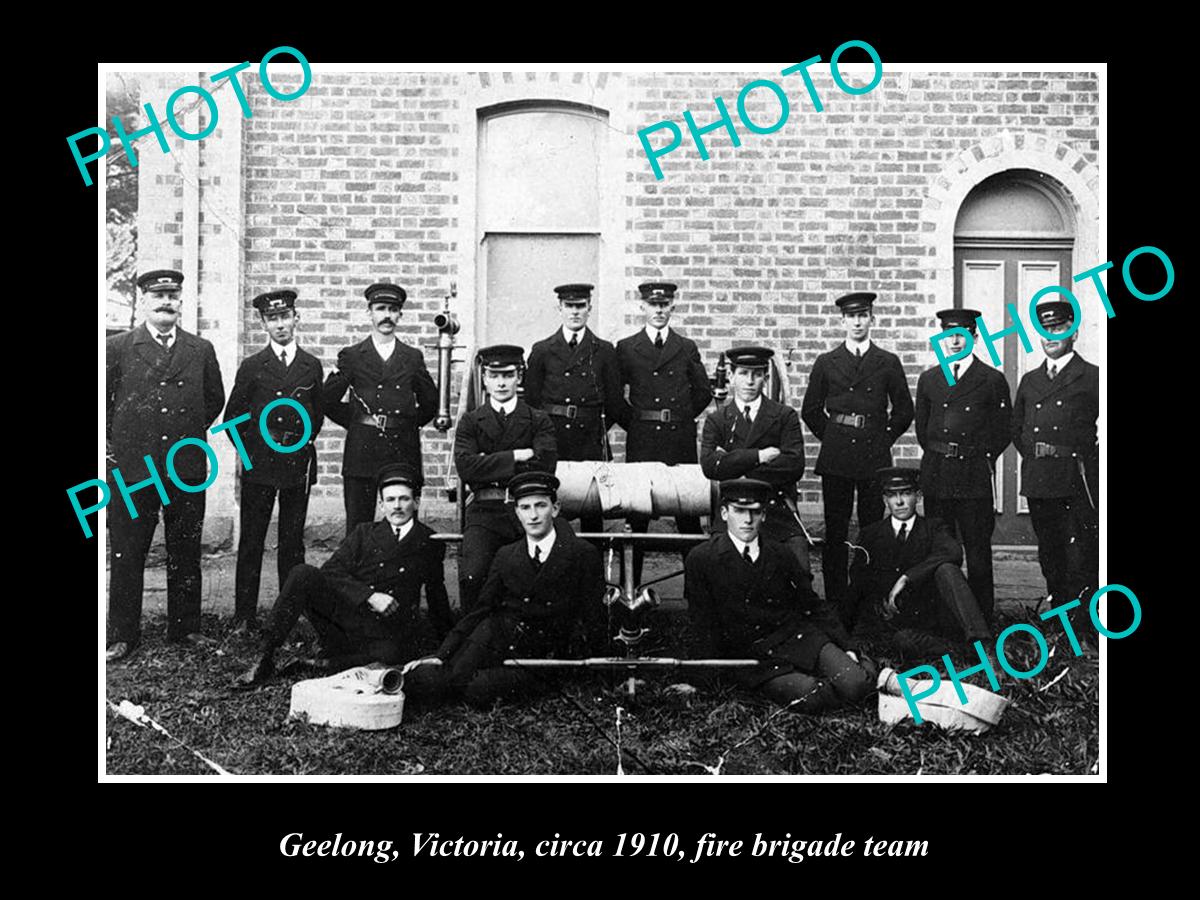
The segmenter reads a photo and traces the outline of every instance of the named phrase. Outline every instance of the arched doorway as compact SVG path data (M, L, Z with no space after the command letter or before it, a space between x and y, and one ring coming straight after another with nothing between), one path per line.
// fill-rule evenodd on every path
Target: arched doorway
M1026 353L1016 334L1007 334L996 348L1005 375L1014 395L1021 376L1044 360L1036 335L1026 320L1029 299L1041 288L1050 284L1072 288L1072 260L1076 231L1074 207L1063 184L1043 173L1028 169L1008 169L984 179L969 192L959 208L954 227L954 306L978 309L992 334L1011 324L1005 308L1009 302L1017 306L1034 350ZM996 474L997 507L1000 511L993 540L995 544L1035 544L1026 504L1020 495L1018 453L1010 446ZM976 346L976 356L990 364L991 359L985 346Z

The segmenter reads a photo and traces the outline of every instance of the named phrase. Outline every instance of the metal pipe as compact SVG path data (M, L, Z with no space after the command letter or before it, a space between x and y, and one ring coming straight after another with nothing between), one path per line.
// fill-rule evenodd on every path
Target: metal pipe
M434 317L434 324L438 331L437 351L438 355L438 410L433 422L434 428L443 433L447 432L453 423L450 413L450 401L452 354L455 348L454 337L460 330L460 324L450 309L450 302L457 294L455 282L451 282L450 292L445 298L443 311Z

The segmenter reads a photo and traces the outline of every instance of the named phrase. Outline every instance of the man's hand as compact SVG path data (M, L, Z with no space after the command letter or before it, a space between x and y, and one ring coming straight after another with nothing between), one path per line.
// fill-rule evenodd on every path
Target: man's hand
M535 456L534 451L530 448L522 448L513 450L514 462L521 462L530 460Z
M367 598L367 602L375 613L384 618L390 617L398 611L398 604L392 596L384 593L376 592L371 595Z
M898 614L899 610L896 602L899 596L907 585L908 581L907 575L902 575L897 580L890 591L882 606L882 614L885 620L889 620Z
M423 665L442 665L443 663L439 657L433 656L411 660L403 665L401 671L402 675L406 675L414 669Z
M759 450L758 455L760 464L770 463L781 455L781 450L776 447L767 447Z

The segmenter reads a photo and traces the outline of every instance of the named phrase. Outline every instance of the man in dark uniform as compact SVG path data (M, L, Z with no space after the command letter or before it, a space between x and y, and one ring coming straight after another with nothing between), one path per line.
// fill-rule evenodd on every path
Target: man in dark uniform
M410 464L398 463L385 466L378 475L378 491L385 518L357 526L320 569L302 563L291 570L271 611L263 638L261 657L235 682L240 688L259 684L275 672L274 655L304 614L319 634L322 652L319 668L335 671L376 661L394 665L413 656L421 590L423 585L430 619L440 641L454 625L444 584L444 543L433 539L433 530L417 519L422 479Z
M461 416L455 433L454 456L457 473L470 489L459 561L460 607L467 613L474 609L496 550L521 536L520 524L506 498L506 487L514 475L531 470L553 472L557 459L554 425L546 413L531 407L515 395L520 369L524 362L522 347L510 345L495 345L478 350L477 363L481 366L487 401Z
M1026 496L1038 545L1039 559L1048 590L1057 606L1088 592L1071 612L1076 632L1094 640L1095 630L1088 626L1088 600L1099 585L1098 507L1099 503L1097 423L1099 412L1099 369L1074 351L1075 333L1055 340L1040 339L1046 358L1045 364L1023 375L1016 394L1012 423L1014 443L1022 457L1021 493ZM1074 309L1066 300L1040 303L1035 311L1043 331L1062 336L1074 324Z
M180 328L182 274L173 270L154 270L137 278L146 320L133 330L109 337L106 344L106 434L109 465L120 469L120 481L110 474L110 496L118 497L120 485L137 489L125 502L136 508L136 518L127 508L112 508L108 520L111 547L109 644L106 657L110 661L125 658L139 643L145 559L162 509L166 537L168 640L201 644L210 640L201 634L201 537L205 508L205 491L182 492L168 476L167 456L178 440L185 438L203 439L224 405L225 393L213 344ZM185 445L172 455L170 464L180 481L193 486L207 483L207 453L196 445Z
M247 459L240 474L240 529L235 586L234 630L257 630L257 607L264 543L277 493L279 506L277 574L280 587L292 569L306 560L303 536L310 487L316 480L315 442L323 422L320 401L323 373L321 362L298 346L293 337L300 314L295 310L296 293L288 289L259 294L253 301L269 339L266 347L246 359L239 367L224 415L224 422L248 414L248 428L239 432ZM259 427L260 418L271 403L277 403L267 414L266 427L274 442L288 452L267 446ZM309 420L306 424L296 409L278 402L286 398L302 406Z
M1011 438L1011 393L1004 375L971 354L950 364L955 384L950 386L940 365L924 371L918 379L915 416L916 436L924 452L921 462L921 485L926 516L940 519L959 534L965 550L969 585L985 616L990 620L994 609L994 593L991 539L995 523L994 470ZM937 313L943 328L962 327L975 336L979 311L959 308L942 310ZM961 353L967 338L955 333L943 341L951 355Z
M745 478L721 482L721 515L728 529L691 550L687 558L685 590L694 641L693 653L698 657L760 658L762 665L736 674L738 682L798 711L812 713L863 700L873 689L876 673L873 664L846 650L852 644L833 610L811 590L793 553L761 532L768 503L778 494L772 483Z
M443 699L448 695L460 695L473 705L484 706L503 696L533 691L550 683L546 677L502 664L507 658L567 658L577 637L585 656L588 649L604 650L605 622L602 610L604 583L600 551L576 537L570 527L557 518L560 508L557 498L558 480L550 473L531 471L514 476L509 484L523 532L519 540L500 549L493 562L477 608L459 621L434 655L407 663L405 689L414 698Z
M364 291L373 328L371 336L339 352L336 371L330 373L323 391L323 407L329 418L346 429L342 473L347 535L359 524L373 521L375 509L374 477L383 464L406 461L421 473L420 428L432 420L437 410L437 389L427 369L422 351L397 340L395 333L407 294L401 286L376 282Z
M821 476L826 534L822 557L826 598L839 606L845 595L847 580L847 536L850 516L857 496L857 520L860 529L884 516L875 471L892 463L891 446L913 421L913 402L900 359L870 340L875 293L861 292L845 295L837 300L847 335L845 342L816 358L800 412L803 420L822 443L814 471Z
M913 468L885 467L877 473L889 515L886 519L866 525L859 535L843 619L848 628L890 631L899 652L906 657L934 658L952 649L943 640L962 641L968 646L978 639L990 647L991 630L961 570L962 548L949 525L937 519L917 515L920 472Z
M591 308L592 284L568 284L555 287L563 326L551 336L534 344L530 354L524 380L526 402L550 415L555 427L559 461L611 460L607 438L607 430L623 417L623 403L615 350L612 344L597 337L586 325ZM602 516L588 516L581 519L581 531L594 533L605 530Z
M795 410L762 395L773 350L764 347L742 346L731 348L725 354L731 369L732 401L708 414L702 432L700 462L705 475L714 480L748 477L769 483L775 490L767 502L763 525L763 535L774 541L785 544L795 555L805 578L811 585L811 569L808 540L798 518L796 503L796 486L805 469L804 441L799 417Z
M638 286L645 325L638 332L619 341L616 348L622 389L628 385L628 402L624 409L622 425L627 433L626 462L658 461L671 465L697 462L695 418L712 402L712 390L696 344L668 326L675 304L677 285L665 282L648 282ZM675 521L679 533L698 534L702 531L699 516L676 516ZM634 532L647 532L649 518L630 516L628 522ZM635 580L640 580L643 552L635 547L634 558Z

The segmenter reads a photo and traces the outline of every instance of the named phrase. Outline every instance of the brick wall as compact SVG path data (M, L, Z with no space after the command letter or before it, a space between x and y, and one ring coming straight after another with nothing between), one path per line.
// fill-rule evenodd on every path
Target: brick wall
M626 298L643 279L679 281L683 292L674 325L698 342L708 367L731 341L751 339L795 350L789 375L791 403L798 408L814 356L836 344L843 332L831 300L842 292L865 288L881 292L875 337L904 361L914 391L918 373L935 362L927 347L935 309L947 304L946 228L936 218L954 210L955 177L975 167L1005 168L1005 155L1036 149L1094 188L1098 140L1098 84L1092 74L890 74L870 94L850 97L836 88L826 68L811 70L826 110L815 113L798 79L770 73L612 75L626 107L610 111L623 136L609 142L624 174L607 184L619 201L621 249ZM469 296L475 246L461 237L473 228L474 111L471 98L493 80L473 74L335 73L317 70L307 94L286 104L268 97L255 77L246 80L254 117L242 124L241 358L262 344L262 332L248 300L262 289L293 285L301 295L301 342L331 367L340 348L369 334L362 289L374 280L396 280L410 291L399 336L408 343L434 343L431 319L451 279ZM705 135L711 158L702 161L686 136L681 148L661 160L666 177L656 181L636 138L636 130L691 110L700 126L716 120L713 96L722 95L732 112L741 86L758 76L781 82L791 99L790 119L778 133L758 136L739 126L742 145L734 149L724 131ZM164 161L143 193L143 232L142 264L178 262L174 226L179 219L170 159ZM319 441L320 476L309 519L340 520L342 429L329 422ZM444 490L448 444L435 430L423 431L431 518L449 515ZM510 93L526 84L529 98L558 97L572 85L546 74L505 79ZM759 124L776 121L779 106L770 91L751 93L747 114ZM620 312L614 340L640 327L636 304L626 303ZM911 431L900 440L898 457L915 460L919 452ZM806 502L819 503L819 483L810 477L804 484ZM277 76L280 90L291 90L299 80ZM806 433L811 468L819 444ZM437 354L426 348L427 365L434 371Z

